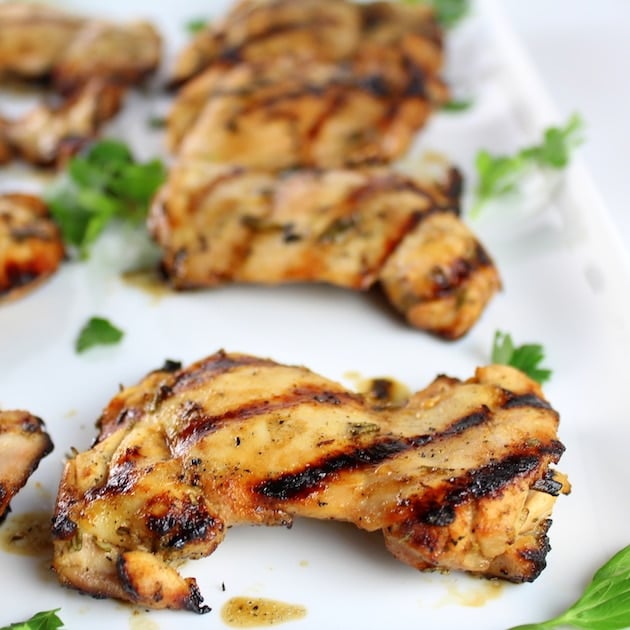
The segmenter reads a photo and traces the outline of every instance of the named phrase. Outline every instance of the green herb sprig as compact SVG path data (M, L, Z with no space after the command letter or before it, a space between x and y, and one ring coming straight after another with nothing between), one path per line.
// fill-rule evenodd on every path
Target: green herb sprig
M92 347L99 345L112 345L121 341L124 335L123 331L115 326L106 319L99 317L91 317L88 321L82 328L75 342L75 349L77 353L81 353Z
M38 612L29 619L27 621L14 623L8 626L3 626L0 630L56 630L65 626L64 624L58 616L57 613L60 609L58 608L53 610Z
M516 190L519 182L528 169L533 168L563 169L569 164L573 150L583 142L583 120L575 113L564 127L553 127L546 130L540 144L522 149L513 156L494 156L482 149L476 156L477 183L474 202L470 214L471 218L478 216L483 206L494 198L501 197Z
M107 139L93 144L84 154L76 156L69 161L65 174L53 186L47 197L51 213L60 228L65 242L76 248L81 258L87 258L91 247L108 224L116 219L140 225L145 219L151 199L165 178L166 170L161 161L153 160L146 163L136 162L129 148L123 142Z
M443 105L441 108L441 111L452 113L458 113L462 112L467 111L473 106L473 100L451 100Z
M467 16L470 10L470 0L402 0L408 4L417 4L421 3L430 5L433 9L438 22L445 28L452 28Z
M207 28L210 24L210 20L206 18L194 18L189 20L185 24L185 29L189 34L194 35Z
M510 630L548 630L555 628L567 626L592 630L619 630L630 627L630 545L617 553L597 571L579 599L563 613L558 616L544 622L521 625Z
M519 346L515 346L510 334L496 331L493 342L491 355L491 359L493 363L512 366L520 370L537 382L542 383L549 380L552 374L551 370L539 367L539 365L544 358L544 350L541 344L524 344Z

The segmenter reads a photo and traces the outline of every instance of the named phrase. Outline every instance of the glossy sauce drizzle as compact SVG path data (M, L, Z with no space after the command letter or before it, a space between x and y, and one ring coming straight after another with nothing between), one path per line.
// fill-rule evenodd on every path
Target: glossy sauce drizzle
M16 554L36 557L41 556L52 556L51 513L46 511L39 511L10 515L0 529L0 547L7 552Z
M244 597L235 597L228 600L224 605L221 611L222 620L229 626L242 628L246 627L267 626L275 625L302 618L306 615L305 607L264 598Z

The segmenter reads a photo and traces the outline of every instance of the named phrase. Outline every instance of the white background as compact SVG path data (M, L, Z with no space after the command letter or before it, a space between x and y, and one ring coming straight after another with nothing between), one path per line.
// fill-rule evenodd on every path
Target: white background
M534 64L548 92L564 119L577 110L587 123L587 140L580 152L583 159L629 252L630 246L630 2L625 0L502 0L504 11Z

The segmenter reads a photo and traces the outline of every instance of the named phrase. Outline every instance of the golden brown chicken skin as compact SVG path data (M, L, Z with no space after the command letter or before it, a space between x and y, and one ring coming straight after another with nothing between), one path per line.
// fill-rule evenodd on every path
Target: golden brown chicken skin
M388 549L399 559L419 569L457 570L519 582L535 579L545 565L551 511L557 494L569 490L567 479L552 469L564 450L557 437L558 415L544 398L538 385L513 368L498 366L480 367L468 381L440 376L429 387L396 404L379 404L307 369L247 355L219 352L183 369L172 363L133 387L122 389L105 409L100 420L101 434L94 447L68 460L59 489L53 527L55 572L62 583L98 597L113 597L147 607L207 611L194 578L181 578L175 567L183 560L210 555L233 525L289 525L298 517L345 521L368 531L382 530Z
M378 62L371 53L355 63L352 68L311 64L303 67L294 59L264 67L242 64L227 71L212 69L187 86L176 100L168 116L168 147L182 158L234 163L256 168L279 169L303 166L327 168L393 161L406 152L418 131L425 123L436 105L446 100L446 89L441 82L419 78L408 66L398 48L378 53ZM365 61L365 73L359 64Z
M42 4L19 2L1 2L0 7L0 78L13 77L30 80L40 80L49 77L56 63L60 59L67 47L84 23L84 18L71 15L54 7Z
M64 258L65 252L59 229L50 217L47 207L41 199L33 195L13 193L0 195L0 299L15 298L36 286L55 272Z
M202 162L178 162L171 171L167 182L156 196L149 217L149 228L163 251L162 266L171 284L178 289L210 287L229 282L272 284L295 282L322 282L361 291L379 284L396 309L413 325L448 339L458 338L470 329L500 285L499 275L487 252L458 216L459 176L452 170L437 181L415 179L386 168L325 170L299 170L278 174Z
M140 21L127 24L118 24L97 20L87 20L66 47L61 57L53 67L53 84L56 90L65 94L71 94L92 79L97 78L121 86L130 86L140 83L158 68L161 58L161 37L153 26L149 22Z
M443 57L441 33L430 11L416 7L391 7L332 1L325 2L273 0L269 2L242 2L217 26L211 26L183 53L194 80L188 81L177 96L167 119L167 138L169 149L185 158L234 163L257 168L278 169L305 166L325 168L390 161L404 153L433 110L448 100L448 90L439 76ZM207 43L203 55L197 48L200 41ZM203 72L190 70L196 64L204 67Z
M241 0L221 19L212 21L177 55L170 79L171 85L181 85L191 80L213 65L228 66L240 63L273 63L286 56L298 58L302 64L315 61L338 62L351 58L360 46L370 41L385 45L398 45L408 33L414 33L423 36L434 51L436 71L441 63L441 30L427 5L404 6L399 3L376 2L363 5L343 0Z
M118 112L129 87L142 81L159 66L161 54L161 39L154 27L146 22L119 24L74 16L38 4L9 2L0 4L0 80L8 76L30 81L46 81L52 89L53 97L17 119L0 121L0 164L19 157L37 165L58 165L96 136L104 124Z
M73 15L43 4L16 2L0 2L0 79L3 75L29 80L40 80L51 79L54 90L63 93L71 93L92 78L106 78L114 82L129 85L140 81L157 68L161 54L161 37L151 24L139 21L127 24L120 24Z
M24 410L0 410L0 522L4 519L9 510L10 501L25 484L30 476L37 468L41 459L52 451L53 445L41 419Z
M61 166L68 158L77 153L98 135L103 124L112 118L120 109L124 96L124 88L111 82L96 78L90 80L68 98L53 105L40 104L20 118L7 124L4 132L7 144L12 155L39 166Z

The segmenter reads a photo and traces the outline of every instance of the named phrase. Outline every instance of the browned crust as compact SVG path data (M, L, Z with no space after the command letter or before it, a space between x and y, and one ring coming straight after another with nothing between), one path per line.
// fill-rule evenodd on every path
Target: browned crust
M53 444L41 419L24 410L6 410L0 412L0 522L5 518L9 510L9 503L15 495L26 483L28 479L37 468L41 459L50 453L53 449Z
M47 205L39 198L30 194L8 193L0 196L0 300L20 297L56 272L64 258L65 252L59 229L49 215Z

